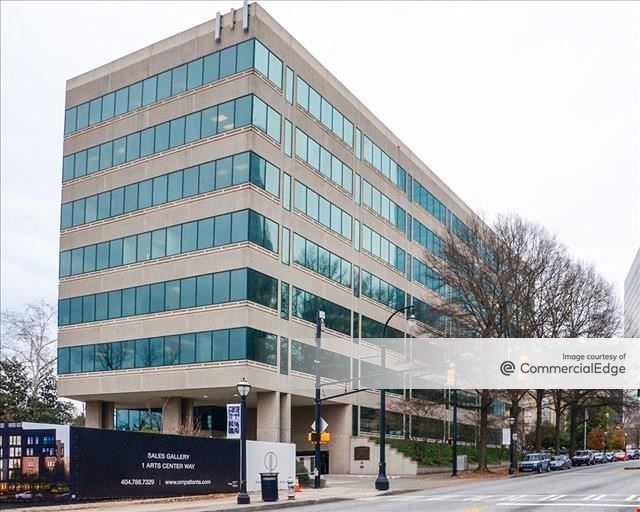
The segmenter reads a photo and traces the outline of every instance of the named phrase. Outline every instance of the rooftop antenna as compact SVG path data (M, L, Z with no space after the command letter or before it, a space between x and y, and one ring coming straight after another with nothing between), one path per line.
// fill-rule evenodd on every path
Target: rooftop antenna
M249 28L249 7L248 0L244 0L243 5L243 14L242 18L243 24L243 30L244 32L248 32Z
M215 26L214 36L216 42L220 42L221 38L221 14L219 11L216 13Z

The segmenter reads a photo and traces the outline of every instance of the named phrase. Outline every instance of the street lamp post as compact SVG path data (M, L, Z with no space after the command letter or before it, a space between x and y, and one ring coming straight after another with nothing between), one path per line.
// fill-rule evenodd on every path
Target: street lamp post
M237 504L250 504L250 497L247 492L246 481L247 481L246 468L246 421L247 417L246 410L246 399L249 394L251 389L251 386L244 377L236 386L238 394L241 398L241 479L240 492L237 498Z
M516 470L515 457L514 434L514 431L516 420L513 416L509 418L510 430L510 459L509 474L511 475L515 474Z
M380 441L379 472L378 476L375 482L375 486L376 490L385 491L389 489L389 482L386 473L386 389L380 389L380 415L379 419ZM382 333L381 360L381 368L385 368L386 358L386 331L390 322L395 315L401 312L414 309L412 305L398 308L389 318L384 325ZM408 319L410 327L414 325L416 320L413 310Z
M457 410L458 406L457 397L457 389L452 389L453 401L453 407L452 430L452 477L457 477Z

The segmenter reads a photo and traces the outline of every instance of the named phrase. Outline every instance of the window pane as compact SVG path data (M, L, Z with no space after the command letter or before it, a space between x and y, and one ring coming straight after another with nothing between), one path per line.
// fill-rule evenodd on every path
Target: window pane
M109 267L116 267L122 265L123 249L123 239L118 239L110 242L109 257Z
M113 165L116 166L121 164L125 162L126 156L126 137L121 138L114 141L113 154Z
M125 187L124 192L124 212L126 213L137 210L138 194L138 184L132 184Z
M196 356L195 360L198 362L208 362L212 360L212 351L211 332L196 333Z
M222 303L229 302L230 292L229 288L230 284L230 272L222 272L220 273L214 274L213 291L213 303L216 304Z
M157 87L157 101L161 100L171 96L171 80L172 70L167 71L162 73L158 76Z
M199 169L199 194L205 193L209 191L214 190L215 186L215 162L209 162L209 163L201 165Z
M139 83L134 84L129 87L129 99L128 103L129 111L136 109L142 106L142 82L137 82Z
M166 228L167 237L166 244L166 255L168 256L180 253L181 247L181 225Z
M253 66L253 61L254 41L249 40L242 43L237 46L237 60L236 71L240 72L250 68Z
M202 85L203 67L203 59L197 59L197 60L190 62L187 67L187 89L192 89L198 87Z
M212 336L212 361L225 361L229 359L229 330L221 330L219 331L213 331Z
M201 138L206 138L215 135L217 132L217 123L218 109L216 105L203 111L202 115Z
M157 77L153 76L143 81L143 86L142 105L145 106L155 102L156 100Z
M166 122L155 127L155 144L154 146L155 152L163 151L169 148L169 141L170 123Z
M218 120L217 133L222 133L226 131L232 130L234 127L234 108L235 102L231 101L220 105L218 111Z
M184 144L185 140L185 118L181 116L180 118L172 120L170 124L170 146L171 148L179 146Z
M115 92L113 92L103 97L102 106L102 121L110 119L114 117L115 109Z
M203 83L209 83L218 80L219 76L219 68L220 54L216 52L215 54L209 55L204 58L204 70Z
M186 90L186 82L187 66L185 65L180 66L180 67L173 69L172 80L172 85L171 94L174 95L178 94Z
M252 102L252 96L247 96L235 100L235 126L240 127L245 126L251 123L252 114L251 110Z
M212 293L213 279L211 274L207 275L201 276L196 277L196 306L208 305L212 304Z
M248 209L243 211L233 213L232 218L232 224L231 243L235 243L247 240L248 234L248 223L249 213Z
M214 219L210 218L198 221L198 242L197 249L203 249L213 247L213 237Z
M215 235L214 242L213 246L218 247L224 245L229 244L231 240L231 217L230 213L225 215L222 215L215 218Z
M126 161L131 161L139 158L140 144L140 133L135 133L130 135L126 139Z
M220 78L224 78L231 75L235 73L236 65L236 46L224 49L220 53Z
M180 280L168 281L170 282L165 283L165 305L164 310L169 311L175 310L180 308Z
M200 139L201 112L197 112L191 114L186 117L185 142L189 143L194 141Z
M141 133L140 156L142 157L150 155L154 153L155 139L155 129L153 126L142 131Z
M163 311L165 306L164 297L164 283L158 283L150 285L150 311L151 313Z
M138 286L136 289L136 315L146 314L149 313L149 288L148 284L143 286Z
M195 334L188 334L186 335L180 335L180 364L186 364L193 363L195 360Z
M195 306L196 302L196 278L187 278L181 280L181 297L180 308L189 308Z
M166 230L164 229L154 230L151 234L152 235L151 256L152 259L164 257L166 254Z

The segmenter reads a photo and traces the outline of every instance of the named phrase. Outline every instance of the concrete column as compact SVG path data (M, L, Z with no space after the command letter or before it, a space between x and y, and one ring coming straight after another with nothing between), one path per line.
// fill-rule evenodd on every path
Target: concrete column
M102 429L108 429L113 430L114 428L115 404L112 402L102 402Z
M269 392L257 392L257 440L262 441L279 442L280 438L280 401L279 392L275 391Z
M185 432L189 434L193 434L194 417L193 410L193 406L194 400L190 398L183 398L181 401L181 406L182 410L181 414L182 418L182 424Z
M103 423L102 405L102 401L87 401L85 404L85 426L91 428L102 428Z
M322 417L327 421L328 425L327 431L331 433L331 443L328 445L329 449L329 472L335 474L346 474L350 472L351 448L351 426L352 416L351 405L340 405L329 405L322 408Z
M182 399L179 397L165 397L162 399L164 405L162 411L162 432L170 434L178 432L180 430L182 421Z
M291 443L291 395L288 393L284 393L280 392L280 442L287 443Z

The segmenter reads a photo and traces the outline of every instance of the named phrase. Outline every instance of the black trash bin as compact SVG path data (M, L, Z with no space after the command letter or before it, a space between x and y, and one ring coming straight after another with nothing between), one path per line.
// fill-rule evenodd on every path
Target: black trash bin
M260 473L261 479L261 488L262 500L265 502L269 502L278 501L278 473Z

